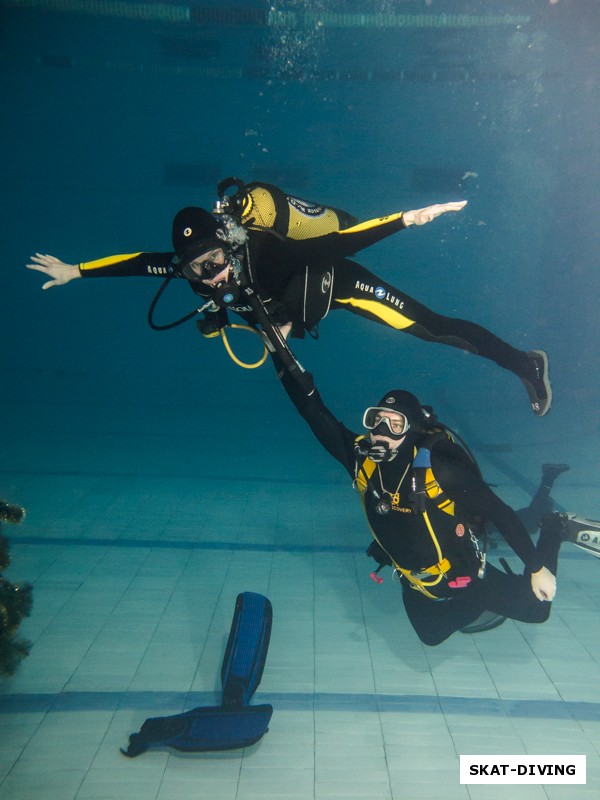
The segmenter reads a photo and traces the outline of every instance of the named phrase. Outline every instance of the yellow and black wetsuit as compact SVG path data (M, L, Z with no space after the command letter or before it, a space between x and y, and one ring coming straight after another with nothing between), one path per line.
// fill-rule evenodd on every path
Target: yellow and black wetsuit
M292 322L292 336L303 336L305 330L311 330L332 310L346 310L374 321L411 334L425 340L454 346L492 360L522 378L530 378L532 366L527 354L506 343L484 328L472 322L438 315L348 257L405 228L401 212L309 239L297 240L281 236L272 230L248 230L248 262L245 267L272 317L278 324ZM82 277L120 276L165 276L174 274L173 253L141 252L115 256L79 264ZM255 322L252 309L242 301L228 307L249 322ZM194 291L202 297L209 298L211 293L202 282L189 282Z
M538 601L531 588L530 575L545 566L555 575L561 537L542 532L535 547L514 511L495 494L477 473L463 449L445 437L432 444L425 505L421 508L414 505L412 487L414 457L426 434L407 435L394 461L375 464L356 454L357 435L336 419L325 405L306 372L301 384L283 366L277 353L273 359L288 395L319 441L365 491L362 497L364 509L373 536L400 570L404 605L410 621L421 640L428 645L438 645L456 631L472 623L484 611L527 622L545 622L550 612L550 603ZM505 574L488 563L483 578L479 571L481 562L470 534L469 519L486 519L493 523L525 565L524 575ZM391 510L386 514L377 513L378 494L384 491L393 497Z

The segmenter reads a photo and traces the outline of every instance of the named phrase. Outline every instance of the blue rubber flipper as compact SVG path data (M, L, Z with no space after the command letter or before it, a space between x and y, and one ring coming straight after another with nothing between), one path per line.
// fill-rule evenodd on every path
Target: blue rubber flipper
M168 717L150 718L145 721L139 733L130 735L128 748L120 751L128 757L134 757L150 750L173 748L183 752L202 752L228 750L246 747L255 743L267 732L273 709L271 705L261 705L231 710L218 707L199 707L185 713Z
M270 639L272 620L272 607L268 598L260 594L245 591L237 596L234 614L221 670L221 679L223 692L222 704L225 709L236 709L246 706L259 685L262 677Z
M255 743L267 732L273 709L271 705L246 706L261 681L269 644L272 621L272 605L264 595L247 592L238 595L221 671L223 691L221 707L200 707L178 715L147 719L138 733L130 734L128 748L120 750L125 756L134 757L148 750L172 748L185 752L201 752L243 748Z

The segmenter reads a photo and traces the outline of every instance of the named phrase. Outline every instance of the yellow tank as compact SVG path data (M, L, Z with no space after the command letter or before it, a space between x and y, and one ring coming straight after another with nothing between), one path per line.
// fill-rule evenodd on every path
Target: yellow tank
M248 228L257 230L272 229L283 236L294 239L310 239L353 226L359 221L347 212L287 194L277 187L266 183L253 182L244 186L244 193L241 201L242 223Z

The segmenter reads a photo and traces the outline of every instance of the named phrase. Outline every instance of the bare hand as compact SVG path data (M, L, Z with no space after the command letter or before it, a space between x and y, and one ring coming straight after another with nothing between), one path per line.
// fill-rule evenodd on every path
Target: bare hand
M43 284L42 289L47 289L53 286L63 285L74 279L81 277L78 265L68 264L64 263L54 256L36 253L31 259L33 263L25 265L29 269L39 271L53 279Z
M282 323L277 325L278 328L280 332L284 339L287 339L292 327L292 322L287 322L289 323Z
M552 601L556 593L556 577L546 567L542 567L539 571L531 574L531 584L532 590L538 600L543 601Z
M402 216L406 226L414 225L422 225L430 222L437 217L447 212L456 212L461 210L467 204L467 200L434 205L420 209L404 212Z

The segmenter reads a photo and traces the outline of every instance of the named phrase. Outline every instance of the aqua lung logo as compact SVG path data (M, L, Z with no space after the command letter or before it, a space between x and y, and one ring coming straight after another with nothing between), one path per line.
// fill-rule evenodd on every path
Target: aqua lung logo
M288 196L287 199L289 204L300 213L306 216L315 218L323 215L327 211L324 207L320 205L294 197Z
M573 541L576 546L585 551L598 558L600 558L600 534L595 530L580 530L577 534ZM595 525L596 521L590 521Z
M330 272L327 272L322 278L321 288L322 294L326 294L331 287L332 283L332 276Z
M159 267L147 265L147 274L156 275L165 275L170 274L174 271L172 267Z
M387 404L394 404L395 402L395 398L394 396L390 396L386 398L384 402Z
M596 548L596 549L600 549L600 537L598 534L591 531L581 531L577 536L577 543L579 543Z
M384 301L388 304L399 308L403 308L405 303L403 299L394 295L381 286L375 287L357 280L355 284L355 289L365 294L372 294L378 299L376 300Z

